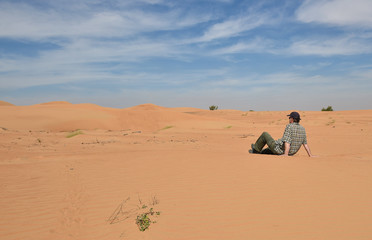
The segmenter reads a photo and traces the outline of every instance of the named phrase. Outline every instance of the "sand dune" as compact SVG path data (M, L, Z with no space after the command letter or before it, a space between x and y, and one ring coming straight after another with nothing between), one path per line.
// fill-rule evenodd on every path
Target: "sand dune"
M174 239L289 239L329 240L372 239L372 207L372 150L369 146L372 139L372 110L323 112L300 111L312 151L319 158L308 158L303 148L293 157L254 155L248 153L249 145L264 131L270 132L274 138L280 138L288 121L286 115L292 110L273 112L247 112L232 110L220 110L214 111L192 108L169 108L148 104L122 109L106 108L92 104L73 104L61 101L29 106L16 106L0 101L0 239L10 240L21 239ZM141 233L136 224L136 217L151 210L161 213L149 216L154 221L147 230Z
M8 102L2 101L0 101L0 106L14 106L14 105Z
M66 101L54 101L50 102L42 103L39 105L71 105L71 103Z
M167 108L150 104L146 104L124 109L105 108L94 104L71 104L67 102L51 102L49 103L39 104L31 106L18 106L6 108L2 107L2 114L0 117L0 126L5 126L12 129L27 130L70 131L81 129L91 130L96 129L112 130L133 129L138 129L150 131L154 131L179 122L203 119L209 118L213 115L204 114L204 118L196 117L195 114L207 111L194 108L192 113ZM220 119L211 118L211 122L220 122Z
M128 108L130 110L163 110L167 109L167 108L160 106L158 106L154 104L144 104L140 105Z

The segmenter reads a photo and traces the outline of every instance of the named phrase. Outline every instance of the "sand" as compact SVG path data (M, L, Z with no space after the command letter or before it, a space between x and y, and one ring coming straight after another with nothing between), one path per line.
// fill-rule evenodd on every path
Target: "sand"
M83 240L122 239L224 239L343 240L372 239L372 110L322 112L300 111L302 118L301 124L306 128L310 148L319 158L309 158L303 148L293 157L248 154L249 147L263 131L267 131L275 138L280 138L288 121L286 116L292 110L277 112L245 112L233 110L222 110L212 111L193 108L169 108L148 104L122 109L106 108L91 104L73 104L66 102L54 102L29 106L17 106L0 101L0 240L79 239ZM158 212L149 216L153 222L146 231L141 232L136 224L137 215L151 211Z
M14 106L14 105L8 102L2 101L0 101L0 106Z

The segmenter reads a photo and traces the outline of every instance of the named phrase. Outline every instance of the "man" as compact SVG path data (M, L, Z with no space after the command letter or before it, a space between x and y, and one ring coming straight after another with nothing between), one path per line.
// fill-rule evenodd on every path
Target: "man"
M277 155L290 156L296 154L302 145L303 145L309 157L315 157L311 153L309 146L307 144L307 139L306 135L305 128L299 124L300 120L301 120L299 112L293 112L288 115L289 119L289 123L286 127L282 138L275 141L267 132L263 132L256 142L256 143L251 145L252 149L251 148L250 153L273 154ZM262 150L267 143L268 148Z

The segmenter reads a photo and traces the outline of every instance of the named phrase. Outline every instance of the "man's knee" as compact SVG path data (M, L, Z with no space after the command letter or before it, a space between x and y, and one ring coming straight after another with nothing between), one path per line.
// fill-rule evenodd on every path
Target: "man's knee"
M267 132L263 132L261 135L261 136L268 137L268 136L271 137L271 135Z
M275 141L272 137L268 132L263 132L261 136L264 138L268 145L270 144L270 145L275 143Z

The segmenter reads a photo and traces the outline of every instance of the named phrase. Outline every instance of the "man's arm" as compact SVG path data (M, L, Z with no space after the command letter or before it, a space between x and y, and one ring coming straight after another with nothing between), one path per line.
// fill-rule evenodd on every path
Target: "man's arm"
M308 145L307 144L303 144L304 147L309 157L317 157L313 155L312 154Z
M290 143L286 142L284 143L284 147L285 147L283 156L290 156L288 155L289 153L290 147Z

